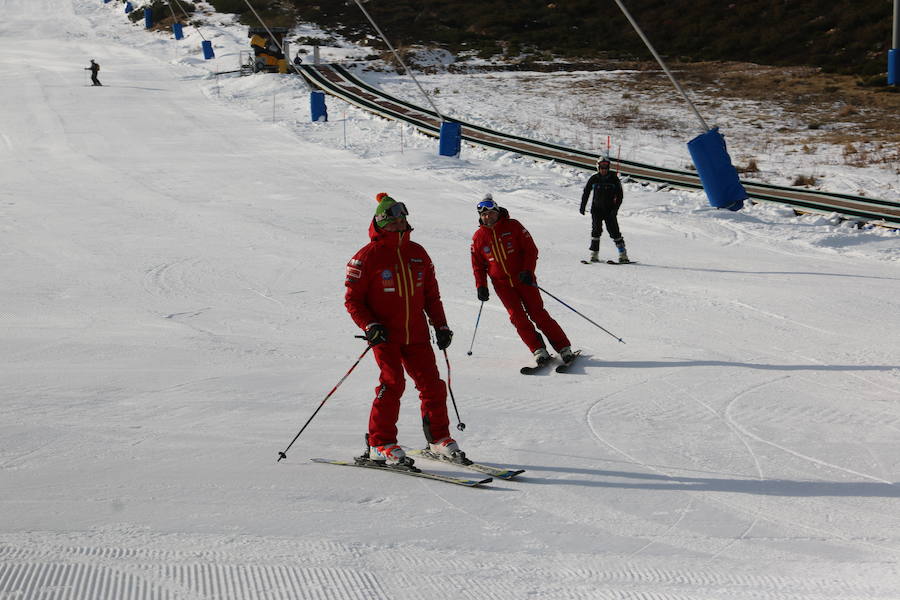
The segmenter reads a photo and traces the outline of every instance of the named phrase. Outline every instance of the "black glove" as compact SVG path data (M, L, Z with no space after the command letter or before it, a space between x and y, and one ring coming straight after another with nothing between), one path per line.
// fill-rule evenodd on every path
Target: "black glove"
M581 208L583 209L580 209L579 211L581 215L585 215L585 209Z
M489 289L485 286L479 286L477 289L477 294L478 300L484 302L489 300Z
M532 271L521 271L518 276L522 284L529 285L533 285L534 281L534 277Z
M370 346L375 346L387 341L387 330L381 323L374 323L366 326L366 338Z
M447 326L444 326L435 330L436 341L439 350L443 350L447 348L451 344L453 333Z

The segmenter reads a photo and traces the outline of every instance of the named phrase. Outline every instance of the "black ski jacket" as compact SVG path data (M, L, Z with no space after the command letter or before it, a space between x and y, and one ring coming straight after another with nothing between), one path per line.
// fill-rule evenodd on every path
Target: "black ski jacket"
M596 173L591 176L584 187L579 212L584 213L589 196L593 195L590 212L594 214L599 214L604 216L616 213L621 205L624 195L621 183L616 173L611 171L604 176Z

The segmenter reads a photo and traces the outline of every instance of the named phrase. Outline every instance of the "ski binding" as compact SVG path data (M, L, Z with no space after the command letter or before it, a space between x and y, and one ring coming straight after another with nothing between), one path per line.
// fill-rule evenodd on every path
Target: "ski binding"
M552 354L549 358L535 365L531 366L525 366L520 369L520 373L524 375L530 375L535 374L540 372L552 362L553 356Z
M559 365L555 368L555 373L563 373L567 372L569 367L576 361L581 354L582 350L578 350L573 353L572 359L567 362L563 362L563 364Z
M508 480L519 475L525 471L524 469L512 469L487 465L474 462L466 458L462 458L464 462L459 462L440 454L435 453L427 449L417 449L408 451L408 455L417 456L426 459L449 464L474 471L486 474L496 478Z

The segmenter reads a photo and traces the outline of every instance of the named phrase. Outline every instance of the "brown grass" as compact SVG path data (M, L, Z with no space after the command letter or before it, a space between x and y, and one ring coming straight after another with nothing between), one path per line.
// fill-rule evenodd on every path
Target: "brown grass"
M735 167L738 173L744 174L751 173L756 173L760 172L756 159L751 158L745 166L737 166Z
M694 63L679 66L687 83L702 87L705 93L715 97L731 97L772 103L795 115L802 115L811 130L822 131L816 138L818 142L840 144L853 140L866 141L879 140L900 145L900 120L896 116L900 111L900 91L897 87L863 86L857 77L823 73L819 70L807 67L772 67L739 63ZM843 127L828 127L837 124L847 125Z
M757 103L757 107L734 116L745 124L754 124L760 131L760 144L782 146L799 144L805 154L815 154L818 147L828 145L866 147L865 151L846 152L844 156L845 163L854 166L877 165L900 165L900 88L866 85L857 77L825 73L811 67L774 67L743 63L676 63L668 65L702 114L713 114L724 103L747 101ZM616 85L622 89L622 102L618 107L610 107L610 124L621 127L626 125L655 131L690 130L696 126L690 118L678 123L661 121L641 104L643 99L674 98L672 102L680 102L669 80L654 62L612 62L608 64L595 63L595 69L629 69L635 71L630 77L617 78ZM594 83L583 81L572 86L587 95ZM749 163L740 172L754 173Z

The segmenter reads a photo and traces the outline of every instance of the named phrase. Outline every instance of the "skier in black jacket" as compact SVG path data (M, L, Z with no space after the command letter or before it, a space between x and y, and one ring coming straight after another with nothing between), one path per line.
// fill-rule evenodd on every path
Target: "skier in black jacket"
M617 219L617 213L623 199L623 189L617 174L611 171L609 159L602 155L598 160L597 167L598 173L592 175L587 182L583 191L579 212L584 216L588 198L593 195L590 209L592 220L591 240L589 248L591 252L590 262L599 262L599 245L604 223L619 253L618 263L629 263L624 240L621 235Z
M98 78L98 74L100 67L98 63L97 64L93 58L90 62L90 67L83 69L91 71L91 78L93 86L102 86Z

